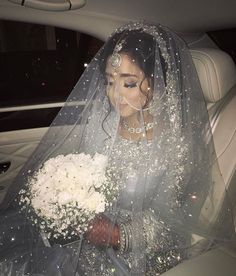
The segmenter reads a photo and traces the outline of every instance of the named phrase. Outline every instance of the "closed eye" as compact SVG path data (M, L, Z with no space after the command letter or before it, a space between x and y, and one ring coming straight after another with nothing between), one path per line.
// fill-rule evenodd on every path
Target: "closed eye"
M131 83L125 83L124 86L126 88L133 88L137 87L137 82L133 82Z

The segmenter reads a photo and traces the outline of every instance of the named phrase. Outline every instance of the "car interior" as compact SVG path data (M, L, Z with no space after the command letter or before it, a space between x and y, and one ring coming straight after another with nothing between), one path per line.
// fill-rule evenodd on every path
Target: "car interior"
M0 62L1 70L0 85L1 89L0 104L0 202L4 199L7 190L17 174L34 150L69 93L86 66L111 33L118 27L129 21L143 20L162 24L174 30L186 41L189 46L206 102L214 141L217 160L228 194L232 209L236 214L236 78L236 2L232 0L180 1L152 0L132 0L128 1L88 0L0 0ZM236 244L233 232L231 242L213 249L195 258L185 261L163 274L167 276L205 276L236 275ZM41 87L38 93L44 93L42 98L35 94L35 86L28 86L28 94L17 84L23 71L24 77L31 78L32 83L39 82ZM221 207L224 201L222 191L215 189L214 195L218 200L218 205L208 211L204 216L211 218L212 214L220 214ZM18 50L17 46L27 34L27 30L33 39L34 51L27 51L29 43L28 37ZM53 84L58 79L63 80L56 87L48 81L48 75L42 75L37 69L52 74L49 78ZM37 41L36 36L43 33L44 41ZM50 65L55 63L64 70L54 69ZM36 118L32 124L29 118L29 113ZM25 76L28 71L36 72L35 75ZM15 36L17 37L11 46L8 42ZM225 47L219 43L219 38L225 41ZM38 115L46 119L38 123ZM48 89L52 91L52 96L48 99ZM69 77L65 74L65 70L71 73ZM234 224L236 230L236 217L234 217ZM77 49L73 44L80 45ZM80 62L76 63L77 58Z

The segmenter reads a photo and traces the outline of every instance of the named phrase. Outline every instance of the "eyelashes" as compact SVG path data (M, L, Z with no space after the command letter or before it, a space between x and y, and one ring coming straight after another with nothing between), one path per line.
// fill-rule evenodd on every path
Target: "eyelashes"
M137 87L137 82L133 82L131 83L125 83L124 86L126 88L133 88Z
M129 83L125 83L124 82L123 87L128 88L136 88L137 86L137 82L133 82ZM105 86L112 86L113 84L113 82L105 80L104 83Z

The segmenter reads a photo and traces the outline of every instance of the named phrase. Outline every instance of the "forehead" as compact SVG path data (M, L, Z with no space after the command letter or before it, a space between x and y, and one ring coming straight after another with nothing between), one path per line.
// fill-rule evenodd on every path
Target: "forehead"
M108 58L106 66L106 73L108 73L112 75L123 74L130 74L138 76L144 76L144 73L143 72L137 64L136 61L131 59L128 55L124 54L119 54L121 57L121 65L116 68L112 66L111 61L111 57Z

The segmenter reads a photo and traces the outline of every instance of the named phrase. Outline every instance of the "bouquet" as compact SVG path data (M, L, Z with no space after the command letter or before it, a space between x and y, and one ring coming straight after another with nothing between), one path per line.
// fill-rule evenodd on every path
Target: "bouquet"
M77 154L59 155L46 161L39 170L35 172L31 178L29 178L26 188L20 191L20 203L27 212L33 223L37 225L47 234L48 238L52 237L57 238L61 237L70 238L86 231L90 221L98 214L104 212L106 207L115 199L117 190L112 173L107 168L108 158L101 154L96 153L93 157L87 154L81 153Z

